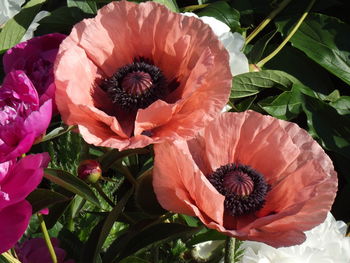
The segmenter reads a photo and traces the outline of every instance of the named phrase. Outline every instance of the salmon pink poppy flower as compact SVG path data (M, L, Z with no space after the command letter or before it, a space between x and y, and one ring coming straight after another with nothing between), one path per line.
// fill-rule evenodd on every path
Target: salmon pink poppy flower
M50 159L48 153L41 153L43 154L29 155L16 162L16 160L0 163L0 238L0 254L13 247L23 234L27 227L32 213L32 208L29 202L24 199L35 189L42 179L44 173L43 168L47 167L47 165Z
M305 240L305 232L324 221L336 195L337 185L337 176L331 161L320 146L311 137L307 132L293 123L280 120L251 111L241 113L224 113L206 127L193 139L186 141L167 142L155 145L155 161L153 177L153 186L159 202L165 209L198 217L205 225L228 235L244 240L260 241L275 247L288 246L299 244Z
M87 142L99 146L111 147L121 149L143 147L149 144L170 140L193 137L196 131L218 114L227 102L230 90L232 77L230 73L229 55L210 28L197 18L184 16L170 11L162 5L152 2L138 4L125 1L111 2L100 10L95 18L84 20L73 27L72 32L61 44L55 65L56 103L64 121L70 125L78 125L79 131Z

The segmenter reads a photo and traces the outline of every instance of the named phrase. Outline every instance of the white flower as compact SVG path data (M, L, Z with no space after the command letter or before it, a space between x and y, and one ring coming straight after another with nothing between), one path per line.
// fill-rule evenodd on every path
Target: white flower
M234 33L230 32L230 28L224 23L220 21L215 18L206 16L199 17L193 13L184 13L182 15L191 16L198 18L210 26L213 31L218 37L229 53L230 57L230 64L231 72L233 76L244 73L249 72L249 64L247 58L242 51L243 46L245 41L242 35L236 32Z
M217 240L215 241L208 241L197 244L196 244L192 250L192 255L196 260L197 261L207 261L212 256L214 252L218 247L224 243L225 242L221 240Z
M332 215L329 212L325 222L305 233L307 238L305 242L300 245L288 247L283 247L277 249L260 242L246 241L240 247L245 249L244 254L240 262L243 263L350 263L350 237L346 237L346 224L341 221L336 221Z
M6 20L8 20L18 13L21 9L21 5L26 1L24 0L0 0L0 27L8 21Z

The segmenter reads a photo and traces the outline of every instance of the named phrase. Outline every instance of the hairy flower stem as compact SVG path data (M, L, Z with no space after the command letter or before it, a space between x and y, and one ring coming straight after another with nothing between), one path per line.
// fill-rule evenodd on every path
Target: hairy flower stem
M235 261L235 238L233 237L227 237L226 240L225 248L225 252L224 263L234 263Z
M55 251L51 242L51 240L47 229L46 226L45 222L42 215L38 214L37 214L39 221L40 225L44 238L46 244L50 254L52 261L52 263L57 263L57 257L55 253Z
M311 0L305 11L298 21L297 23L288 35L280 45L269 55L260 61L256 64L260 68L264 66L264 64L274 57L286 44L292 37L296 32L298 30L302 23L305 19L309 12L315 2L315 0Z
M275 9L260 23L258 27L256 27L253 31L246 39L245 44L247 44L261 31L276 17L276 15L280 13L292 0L285 0L281 2L279 6Z

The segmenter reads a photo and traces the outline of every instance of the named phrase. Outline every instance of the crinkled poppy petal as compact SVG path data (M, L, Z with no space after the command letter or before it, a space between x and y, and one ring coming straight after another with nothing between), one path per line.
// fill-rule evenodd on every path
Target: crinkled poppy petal
M252 111L248 111L246 120L244 122L241 128L240 138L235 151L235 160L250 166L257 170L264 175L268 183L272 183L275 178L281 174L300 153L299 148L295 145L287 132L281 126L279 120L269 116L265 116Z
M87 142L97 145L105 146L100 143L106 139L100 139L111 137L117 138L119 135L120 139L127 137L123 131L118 121L115 117L109 115L98 109L103 107L109 111L113 107L110 101L106 99L106 94L96 87L95 77L100 78L99 70L86 55L84 50L76 46L66 49L66 45L71 44L69 37L62 43L62 49L57 56L59 63L56 72L56 103L64 121L68 124L75 124L79 123L79 127L87 127L79 130ZM119 143L123 145L128 145L128 143ZM91 132L84 133L87 129ZM65 90L60 87L66 86ZM111 127L112 131L107 128L105 127ZM94 131L98 132L95 135Z
M152 2L137 4L126 1L111 2L100 10L95 18L84 20L74 27L71 34L62 42L55 67L56 84L57 88L56 101L64 121L70 124L78 124L83 137L88 142L96 145L105 146L104 141L108 140L108 146L116 148L125 147L134 148L138 146L143 147L147 143L160 142L167 138L172 140L183 137L190 137L208 121L221 111L229 95L231 83L231 77L228 61L228 54L209 27L198 19L187 17L171 12L163 6ZM137 114L133 115L119 110L118 105L110 105L111 99L98 87L99 79L109 77L119 69L139 57L144 57L151 60L163 73L169 83L179 83L178 87L163 100L177 110L168 111L166 119L162 113L158 119L156 114L150 113L150 109L140 109L139 119L134 123ZM93 126L101 122L101 118L94 114L88 116L81 109L77 110L79 104L89 107L94 107L115 119L119 125L110 125L110 121L103 121L102 129L109 129L119 135L111 138L102 137L94 132L101 130ZM153 127L152 132L153 136L144 137L140 135L147 127ZM121 136L119 132L124 132L128 137ZM105 131L104 135L112 133ZM114 29L118 26L118 32ZM116 142L117 138L121 141Z
M158 100L145 109L140 109L137 114L135 122L135 135L139 135L144 131L151 130L156 127L165 124L170 121L175 111L176 111L177 105L172 105L160 100Z
M23 234L28 226L32 211L31 205L25 200L7 207L0 210L0 233L1 237L0 242L0 253L6 252L8 250L13 247Z
M154 187L156 194L159 186L157 180L167 181L173 179L178 180L180 179L183 186L189 194L193 203L198 207L203 214L219 224L223 224L223 203L225 197L218 193L214 187L209 182L202 173L191 164L193 161L191 157L188 153L187 145L183 142L174 142L178 147L173 147L169 144L165 143L160 145L155 145L154 149L155 151L155 166L158 169L154 171ZM157 156L162 156L162 154L167 155L168 161L164 161L164 159L158 160ZM176 166L176 170L169 168L168 165L170 161ZM209 203L208 200L212 200ZM165 202L161 202L163 205Z
M193 201L190 196L188 191L184 186L180 176L178 176L179 172L177 164L173 160L173 154L174 149L169 149L167 141L162 144L155 145L157 150L157 155L155 155L155 161L158 165L154 166L153 175L153 187L156 194L158 200L162 207L173 212L182 213L190 215L194 215L192 208L188 204L192 204ZM160 156L166 157L159 162L158 161ZM168 173L164 174L164 171L168 172L170 170L174 176Z

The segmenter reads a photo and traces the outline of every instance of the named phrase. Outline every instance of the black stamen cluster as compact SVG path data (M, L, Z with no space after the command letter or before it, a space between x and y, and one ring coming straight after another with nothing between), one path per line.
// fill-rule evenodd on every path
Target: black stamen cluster
M124 109L128 111L133 111L139 109L143 109L147 107L155 101L159 99L164 99L165 96L168 95L167 82L162 72L158 67L153 64L151 60L143 58L136 58L133 63L124 66L118 69L114 75L102 81L101 88L105 91L111 96L112 102L119 105ZM152 86L150 87L141 94L131 94L125 91L122 87L123 80L128 74L134 72L143 72L147 73L151 76L152 80Z
M260 210L264 206L265 202L265 198L267 193L270 189L270 185L266 183L264 176L259 173L250 167L245 165L232 163L220 167L214 172L208 176L208 179L211 183L221 194L225 196L224 206L227 211L233 216L238 216L254 212ZM247 196L243 196L227 191L224 184L224 180L225 176L229 176L234 172L243 173L249 176L252 180L254 184L254 188L252 192Z

